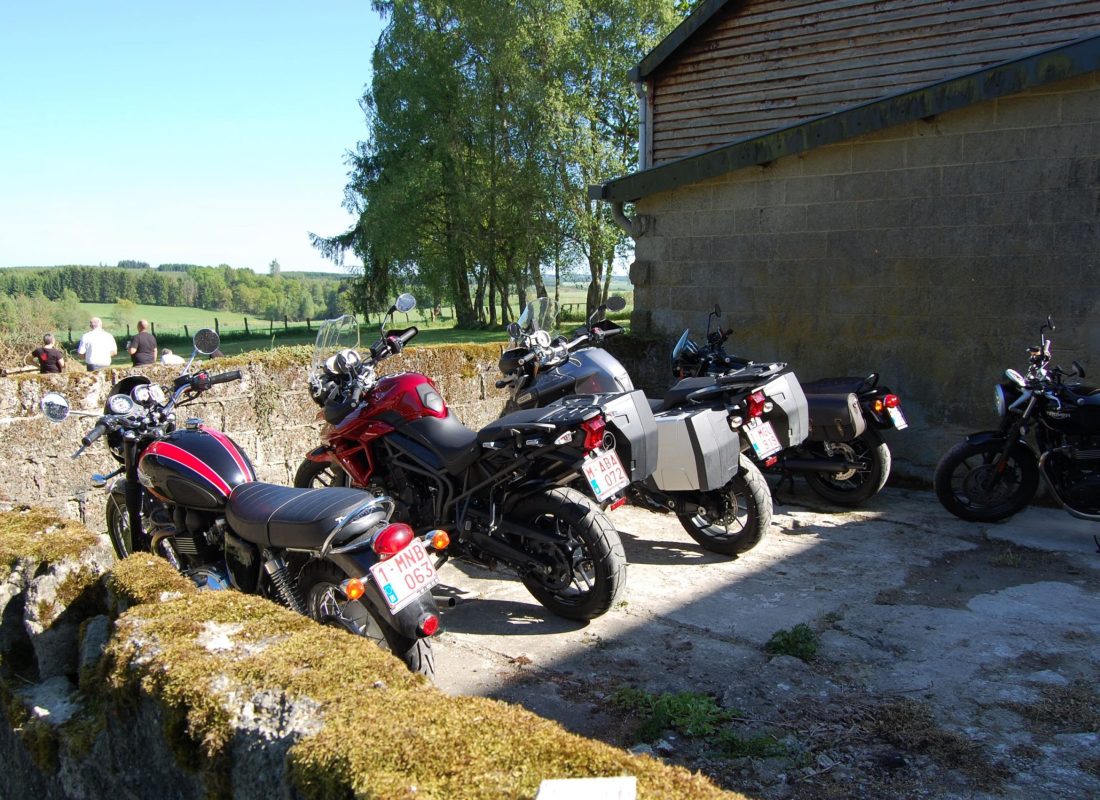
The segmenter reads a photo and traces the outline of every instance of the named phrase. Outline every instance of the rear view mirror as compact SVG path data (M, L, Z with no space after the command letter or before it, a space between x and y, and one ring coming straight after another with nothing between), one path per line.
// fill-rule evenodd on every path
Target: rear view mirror
M606 305L607 310L615 312L623 310L627 305L625 298L618 296L613 296L608 298L605 305Z
M48 420L55 423L59 423L63 421L69 416L70 408L66 398L60 394L51 392L45 395L40 402L40 406L44 414Z
M220 336L215 330L208 328L203 328L196 332L193 338L193 347L199 353L205 355L209 355L218 350L220 343Z
M407 313L416 308L416 299L411 293L402 293L396 300L394 306L395 310L400 313Z

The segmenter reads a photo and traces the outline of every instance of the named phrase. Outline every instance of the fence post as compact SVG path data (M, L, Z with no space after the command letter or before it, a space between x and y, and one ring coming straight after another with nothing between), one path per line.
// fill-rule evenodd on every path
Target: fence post
M190 338L190 336L187 324L184 324L185 336L186 338Z
M128 341L131 337L130 328L129 323L126 323L126 334Z
M307 327L307 331L311 331L311 320L307 317L306 321Z
M244 325L246 333L246 335L249 335L249 330L247 317L245 317L244 320Z
M288 331L289 327L288 319L287 315L284 315L284 331Z
M215 317L214 320L214 324L215 332L218 332L220 335L220 330L219 321L217 317Z
M269 335L273 335L273 320L269 320Z

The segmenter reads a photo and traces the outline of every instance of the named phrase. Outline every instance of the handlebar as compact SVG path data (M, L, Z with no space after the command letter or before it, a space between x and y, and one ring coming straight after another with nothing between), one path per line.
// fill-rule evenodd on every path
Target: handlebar
M99 421L88 434L81 439L81 443L84 448L88 447L96 440L108 431L108 426Z
M241 371L238 369L208 377L207 382L211 385L230 382L241 379L242 375Z

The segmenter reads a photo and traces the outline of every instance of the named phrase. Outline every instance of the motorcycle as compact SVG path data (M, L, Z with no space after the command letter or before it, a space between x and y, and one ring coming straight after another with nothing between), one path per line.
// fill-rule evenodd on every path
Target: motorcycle
M998 429L974 433L948 451L936 467L934 478L935 493L945 508L960 519L987 522L1008 518L1024 508L1036 494L1040 477L1069 514L1082 519L1100 521L1100 388L1065 382L1068 378L1085 378L1084 366L1074 360L1072 372L1051 364L1051 342L1045 332L1056 330L1049 315L1039 331L1040 345L1028 348L1028 368L1025 376L1011 368L1004 371L1007 380L995 386L995 407L1001 421ZM1034 448L1028 444L1028 433L1034 433Z
M439 612L429 589L438 580L424 542L406 525L389 522L395 505L390 499L349 489L303 490L259 482L250 459L229 436L193 417L179 422L177 412L215 385L241 379L239 369L214 375L202 369L189 372L196 354L213 354L219 343L217 332L205 328L195 334L192 358L167 390L140 375L123 378L112 387L102 412L73 411L63 394L49 392L40 403L47 420L60 423L71 415L96 417L95 425L83 439L74 459L103 436L119 468L109 475L93 475L93 486L107 488L106 525L113 549L120 560L139 550L160 556L203 589L231 589L263 596L322 623L339 626L373 641L397 655L412 671L433 676L434 664L430 638L439 628ZM440 539L429 546L444 547Z
M627 492L634 503L657 511L674 513L688 534L705 549L733 557L749 550L762 540L771 522L772 501L761 473L743 451L754 450L768 455L806 436L805 402L795 376L783 364L753 365L732 375L688 379L675 384L662 399L647 401L653 411L658 433L656 464L651 476L632 482ZM570 338L554 335L557 307L548 297L533 300L508 330L515 346L502 354L498 367L504 378L495 385L513 390L509 408L535 408L551 403L585 402L595 393L633 391L632 380L621 363L605 350L593 346L624 331L604 316L607 311L622 310L623 298L609 297Z
M902 430L908 426L897 395L878 383L879 373L873 372L865 377L828 378L801 384L809 409L809 434L804 441L781 450L758 463L763 471L793 477L794 473L802 473L811 490L827 501L844 506L855 506L873 497L885 486L890 473L892 459L890 450L880 432L891 429ZM680 378L708 375L721 375L747 368L751 361L726 353L723 346L733 329L721 329L721 308L716 304L708 318L706 343L700 347L689 339L689 330L685 330L672 351L673 374Z
M616 500L633 472L646 466L637 458L626 467L613 450L606 449L607 421L601 405L559 406L506 416L475 432L454 417L434 383L423 374L408 372L379 377L375 369L385 359L397 355L419 330L385 331L394 312L406 313L415 307L415 297L403 293L382 320L380 339L361 354L358 343L358 324L352 315L326 321L319 329L310 379L311 398L323 408L322 445L309 453L296 474L295 486L334 485L359 487L393 496L399 518L409 520L414 529L443 528L451 532L451 547L440 555L438 567L452 556L494 569L500 563L517 572L528 591L551 612L568 619L590 620L607 612L625 589L626 561L619 535L599 505ZM583 472L590 497L570 485ZM635 441L639 454L646 446L644 430Z

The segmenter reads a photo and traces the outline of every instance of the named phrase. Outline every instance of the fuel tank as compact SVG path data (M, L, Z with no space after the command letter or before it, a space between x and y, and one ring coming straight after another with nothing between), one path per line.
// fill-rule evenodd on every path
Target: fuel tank
M200 510L219 511L223 509L233 488L239 484L256 480L254 467L241 449L225 433L203 426L194 428L181 429L149 445L141 454L138 466L138 474L141 484L155 496L173 504Z

